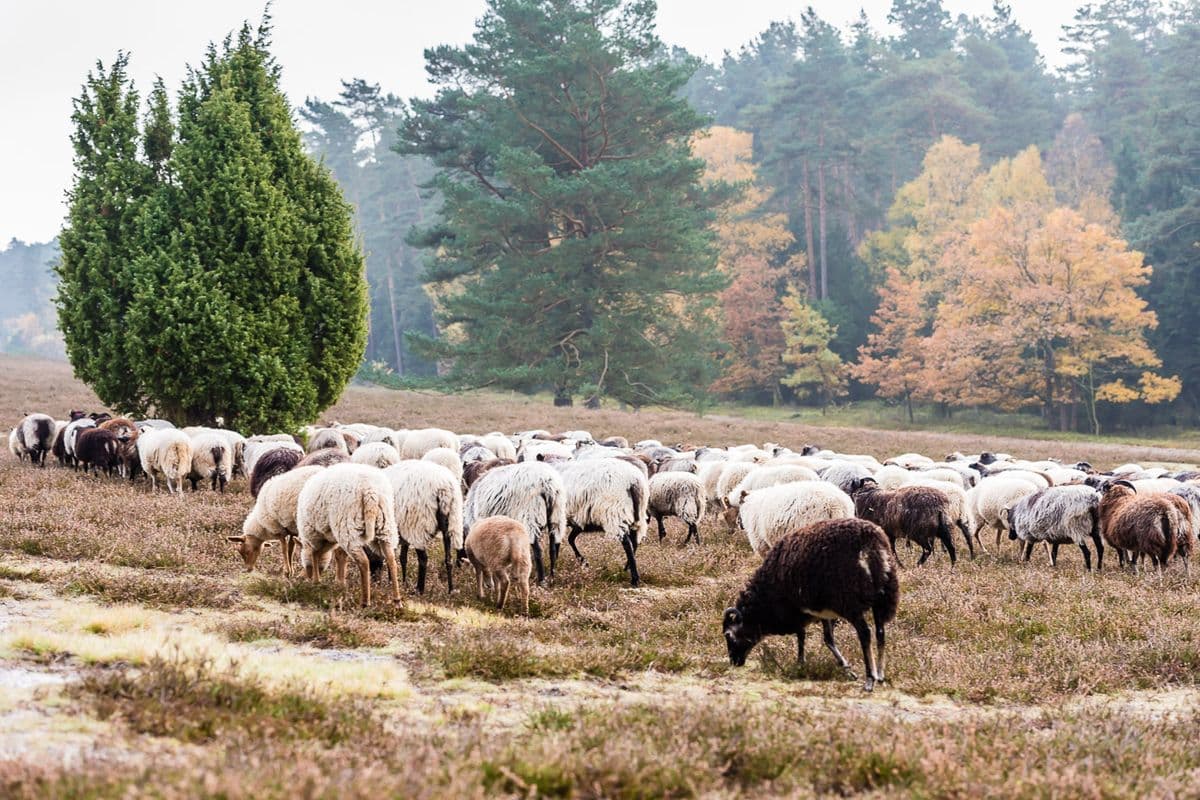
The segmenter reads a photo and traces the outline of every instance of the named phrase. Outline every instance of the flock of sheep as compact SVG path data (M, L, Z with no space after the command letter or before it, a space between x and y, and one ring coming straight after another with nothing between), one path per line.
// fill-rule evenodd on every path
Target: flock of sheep
M370 603L373 568L386 568L389 593L398 601L410 550L417 552L417 592L424 592L429 550L440 542L448 588L453 591L454 560L473 563L480 598L490 586L501 609L514 585L528 614L530 577L553 576L564 539L580 563L587 563L576 541L582 533L597 532L621 547L632 587L640 584L636 551L653 519L663 540L665 518L676 517L688 528L685 542L700 542L699 524L710 514L743 533L763 562L722 622L731 661L737 665L765 634L796 634L802 660L806 625L820 620L826 645L844 668L847 664L831 636L835 618L852 624L863 647L867 690L884 677L884 627L894 616L898 599L897 538L920 547L919 567L940 543L953 564L959 535L973 557L988 533L1020 541L1026 562L1041 542L1055 565L1060 545L1078 546L1087 569L1101 568L1105 546L1115 549L1122 565L1147 559L1160 569L1179 559L1186 570L1193 542L1200 530L1200 472L1171 472L1129 464L1101 474L1085 463L1029 462L1001 454L951 455L941 462L910 452L885 461L808 446L797 452L773 443L717 448L595 438L585 431L460 434L441 429L397 430L362 423L308 428L300 434L243 435L220 428L177 428L165 420L139 420L73 411L67 421L30 413L9 433L10 452L42 467L50 454L65 466L133 479L144 473L154 491L161 479L172 494L206 485L221 492L235 475L245 475L255 501L235 542L247 569L253 569L265 542L278 541L289 576L298 553L305 576L316 581L331 561L343 582L349 562L357 568L363 605ZM872 660L869 614L874 622L877 659Z

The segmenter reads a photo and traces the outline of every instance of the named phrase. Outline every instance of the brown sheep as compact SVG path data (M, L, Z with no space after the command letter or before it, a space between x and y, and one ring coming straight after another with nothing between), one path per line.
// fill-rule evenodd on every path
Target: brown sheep
M785 536L768 553L739 596L735 605L724 612L723 631L732 665L743 666L750 650L766 635L796 635L798 660L803 666L806 629L811 622L821 620L825 643L841 667L849 672L848 662L838 649L832 635L835 618L846 619L855 629L863 652L866 692L885 679L885 625L894 619L899 600L899 583L896 559L884 531L871 522L855 519L843 519L816 523ZM865 617L869 611L874 623L878 662L872 658L870 628Z
M516 463L514 460L505 458L497 458L485 461L476 461L468 462L463 465L463 483L468 489L478 480L491 470L501 466L504 466Z
M1170 559L1180 547L1180 539L1190 537L1190 526L1184 526L1184 517L1175 503L1160 494L1138 495L1134 486L1126 480L1114 480L1104 484L1100 507L1100 522L1102 537L1117 552L1120 566L1124 566L1127 554L1136 573L1139 556L1146 555L1161 570L1165 568ZM1185 553L1190 552L1190 540L1183 547Z
M466 553L476 572L478 596L483 599L485 578L490 588L495 588L497 608L503 610L510 586L514 582L520 590L525 614L529 614L529 582L532 571L531 544L524 524L510 517L498 515L485 518L472 525L464 545Z
M881 490L873 478L861 478L852 482L850 494L854 501L857 517L877 523L885 532L894 552L896 538L906 538L921 546L922 554L916 565L921 566L932 554L934 541L941 541L948 553L952 565L956 563L956 552L951 536L951 524L953 517L948 496L939 489L925 486L905 486L892 490Z
M330 446L324 446L310 452L297 462L296 467L313 466L327 467L337 464L350 462L350 458L346 451Z

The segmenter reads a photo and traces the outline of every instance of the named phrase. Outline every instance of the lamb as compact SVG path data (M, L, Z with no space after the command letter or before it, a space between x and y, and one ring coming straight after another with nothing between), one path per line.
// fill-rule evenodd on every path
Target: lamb
M400 453L401 459L419 459L426 453L434 448L443 447L457 453L459 446L459 439L457 435L447 430L434 428L412 430L405 436Z
M1104 485L1099 507L1101 533L1104 541L1117 550L1119 563L1123 568L1128 554L1136 573L1138 557L1146 554L1160 570L1165 569L1170 557L1176 553L1179 535L1188 536L1191 531L1178 529L1179 514L1174 504L1163 495L1138 496L1132 484L1124 480L1113 480Z
M365 549L370 548L383 555L387 567L393 602L400 600L395 551L398 539L392 487L384 472L370 466L346 463L327 467L308 479L298 497L296 523L307 577L315 581L319 580L324 555L334 547L338 578L344 582L347 557L355 562L359 570L362 607L370 605L371 586L370 565Z
M427 566L428 551L439 533L443 545L448 591L453 592L452 554L460 557L463 546L463 500L460 488L460 479L440 465L421 460L407 460L389 467L382 472L389 483L401 547L400 560L403 580L407 583L407 557L410 546L417 551L418 567L417 592L424 594Z
M784 484L757 490L747 496L738 513L739 524L745 531L752 549L761 557L765 557L772 547L782 538L793 531L819 522L854 517L855 507L851 497L831 484L818 481L804 481Z
M566 514L570 532L568 542L580 564L587 564L576 544L577 537L585 532L600 531L621 544L626 556L625 568L629 571L631 586L636 587L641 583L636 562L636 550L646 532L648 487L647 479L632 465L618 459L601 459L556 465L562 474L566 495Z
M40 413L34 413L24 417L18 429L19 441L28 453L32 464L44 467L46 455L52 451L56 426L53 418L48 415Z
M306 450L310 454L323 449L333 449L349 455L349 449L345 438L339 430L331 428L318 429L309 437Z
M489 516L506 515L523 523L530 538L534 564L537 569L539 584L544 580L541 544L544 531L549 537L550 572L552 578L559 550L566 528L566 494L562 476L553 468L537 462L525 462L493 468L472 485L464 501L464 530L468 536L474 522Z
M865 676L864 691L872 691L877 682L885 682L885 626L894 619L899 602L899 580L896 560L884 531L871 522L853 519L820 522L786 535L772 548L740 594L734 606L725 610L722 625L730 661L735 666L743 666L750 650L766 635L796 635L798 662L803 666L806 629L813 620L821 620L824 642L841 667L850 672L848 662L838 649L833 636L834 619L846 619L855 629L863 652ZM870 611L874 625L878 661L872 657L870 628L865 617Z
M226 486L231 477L234 459L231 446L226 438L216 431L204 431L192 437L192 457L189 471L187 476L193 492L197 491L199 482L203 481L210 482L212 490L224 492Z
M493 516L478 521L473 527L465 542L466 555L475 568L478 596L483 599L485 581L496 589L496 607L503 611L510 585L514 583L519 587L525 614L529 615L530 579L532 571L529 537L524 525L519 521L503 516Z
M1096 547L1097 569L1102 569L1103 549L1099 526L1099 511L1100 495L1093 488L1083 485L1050 487L1025 496L1010 508L1007 515L1010 523L1009 539L1025 541L1024 560L1028 562L1037 541L1051 544L1051 564L1056 566L1059 544L1075 544L1082 550L1086 571L1092 570L1088 541Z
M150 477L152 484L152 491L157 489L157 477L160 473L166 481L168 493L183 492L183 478L191 471L192 451L191 439L181 431L174 429L150 429L143 431L137 442L137 446L142 470Z
M665 538L666 532L663 521L665 516L673 516L678 518L688 526L688 534L684 541L685 544L695 538L697 544L700 544L698 526L704 517L707 501L703 482L694 474L683 472L665 472L654 475L649 481L649 492L647 507L649 515L656 518L660 542Z
M257 498L262 488L269 479L288 472L294 469L303 457L303 451L298 445L285 446L280 442L280 446L272 447L259 452L247 450L254 453L253 461L247 459L247 465L251 464L249 489L251 496Z
M460 482L463 475L463 465L456 451L446 448L437 447L428 451L421 456L421 460L437 464L445 468L455 475Z
M321 471L321 467L311 466L293 470L274 476L263 483L257 495L257 500L244 522L241 536L227 536L229 541L236 544L248 572L253 570L265 540L279 540L283 551L285 575L291 576L293 569L293 557L298 535L296 520L300 492L309 479ZM281 450L277 452L292 454L287 450Z
M890 491L881 489L874 479L867 478L856 481L851 493L857 517L877 523L884 530L894 549L895 539L902 537L907 538L920 546L923 551L917 566L923 565L932 553L932 542L940 540L948 552L952 566L956 561L956 553L951 536L950 526L953 518L948 497L941 489L924 486L904 486Z
M400 462L398 451L389 443L380 441L362 444L356 449L350 460L353 463L368 464L381 470Z
M1039 491L1036 485L1024 479L1000 476L987 478L979 482L967 495L969 508L975 522L975 539L979 543L979 532L985 528L994 529L997 550L1000 546L1002 535L1008 532L1008 519L1005 509L1014 506L1020 499Z

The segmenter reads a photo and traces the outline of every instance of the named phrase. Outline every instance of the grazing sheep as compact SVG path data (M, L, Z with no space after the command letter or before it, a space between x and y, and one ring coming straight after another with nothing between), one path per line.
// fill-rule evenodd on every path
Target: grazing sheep
M485 582L496 591L496 604L498 609L503 610L511 583L519 587L525 615L529 615L530 581L532 566L528 533L521 522L505 516L493 516L477 521L465 541L466 555L474 567L476 574L478 597L483 599Z
M1190 529L1177 530L1179 514L1175 504L1162 495L1138 496L1132 484L1124 480L1113 480L1104 485L1099 506L1100 526L1103 540L1117 551L1119 563L1123 568L1128 554L1136 573L1138 558L1142 555L1148 556L1160 570L1164 569L1177 548L1179 536L1190 536Z
M956 553L951 536L950 526L953 519L949 499L943 490L925 486L904 486L890 491L881 489L874 479L866 478L856 482L851 492L857 517L877 523L884 530L893 547L897 538L907 538L920 546L923 551L917 566L923 565L932 553L932 545L935 540L940 540L948 552L952 566L956 561Z
M1192 534L1193 538L1200 538L1200 488L1192 485L1182 484L1178 486L1170 488L1166 493L1182 497L1188 505L1192 516Z
M1095 545L1098 570L1102 569L1103 549L1099 526L1099 511L1100 495L1091 487L1083 485L1050 487L1025 496L1012 506L1007 515L1010 523L1009 539L1025 541L1024 560L1028 561L1037 542L1045 542L1051 545L1051 565L1056 566L1059 544L1075 544L1081 549L1087 572L1092 570L1088 541Z
M279 442L277 446L265 443L252 450L248 449L248 453L255 452L253 461L247 460L247 464L251 465L249 489L251 496L257 498L264 484L273 477L286 473L294 469L303 457L303 450L293 443L289 446Z
M701 462L697 474L704 486L709 511L719 512L724 509L723 501L717 493L717 485L727 462L723 460Z
M248 475L253 476L259 459L269 452L279 449L285 449L293 451L303 457L305 453L304 449L289 437L271 438L249 437L244 448L244 469Z
M538 462L524 462L492 468L471 486L464 503L464 529L468 535L475 521L489 516L506 515L523 523L530 538L534 564L537 569L539 584L544 580L541 543L545 531L549 538L550 573L553 577L559 549L566 530L566 495L563 479L557 470Z
M759 489L747 496L738 513L739 524L745 531L752 549L763 558L777 542L792 531L820 522L854 517L855 507L851 497L831 484L818 481L800 481Z
M232 449L227 438L215 431L204 431L192 437L192 458L190 468L187 476L193 492L197 491L199 482L203 481L210 482L212 490L224 492L226 486L231 477L234 459Z
M730 461L724 463L716 482L715 489L723 507L727 507L727 499L732 490L752 471L758 468L753 462L743 461Z
M9 447L10 453L16 457L19 461L23 461L28 456L29 452L20 436L18 428L15 427L11 429L9 437Z
M297 464L297 466L319 466L326 467L350 462L350 457L346 451L338 449L334 447L326 447L311 452L304 456Z
M116 435L118 443L118 469L121 475L132 480L136 477L138 466L138 456L136 442L141 433L135 422L125 417L115 417L99 424L98 428L110 431ZM65 455L65 441L64 443L64 457Z
M463 464L456 451L446 448L437 447L428 451L421 456L421 460L437 464L449 470L461 482L463 473Z
M161 474L166 481L168 493L183 492L183 480L190 471L192 459L191 438L177 429L145 429L138 438L137 445L142 470L150 477L153 491L157 489L157 476Z
M515 460L496 458L485 461L473 461L464 463L463 472L463 482L465 487L469 490L471 486L489 471L498 467L516 463Z
M66 466L68 462L65 450L65 432L66 428L70 423L66 420L56 420L55 425L54 442L52 448L52 452L60 466ZM13 441L12 434L10 434L10 452L13 452Z
M382 472L391 487L401 551L400 560L403 580L407 583L407 557L410 546L417 551L418 567L417 592L424 594L429 548L440 536L444 551L444 561L449 592L453 592L452 556L460 556L463 545L463 500L460 488L460 479L439 464L421 460L406 460L389 467Z
M499 433L489 433L479 438L477 444L488 449L495 454L494 458L504 458L513 460L515 462L517 458L517 449L509 438Z
M475 444L464 445L460 452L460 460L463 462L464 466L468 463L478 461L490 461L497 458L496 454L488 448Z
M349 449L345 438L340 430L333 428L324 428L315 430L308 440L306 451L310 454L323 449L334 449L349 456Z
M75 450L77 461L85 471L98 472L102 470L110 477L121 463L121 444L115 432L99 427L84 428L77 438Z
M617 459L599 459L554 465L561 471L566 495L566 515L570 531L568 542L580 564L587 564L576 543L577 538L584 532L600 531L612 540L621 544L626 556L625 568L629 571L631 586L638 587L640 580L636 560L636 550L646 532L647 518L648 481L636 467Z
M46 455L52 451L54 442L56 425L54 419L46 414L34 413L24 417L18 429L19 441L28 453L32 464L44 467Z
M922 473L915 473L912 481L908 486L925 486L937 489L943 492L949 501L951 520L954 526L958 527L964 536L970 557L974 559L974 539L975 525L966 492L958 483L947 482L932 478L928 478Z
M739 507L749 493L755 490L785 483L820 480L817 473L806 467L794 465L768 465L749 471L741 481L732 488L725 499L727 505L731 508Z
M395 448L388 442L376 442L364 443L357 448L350 459L352 463L367 464L380 469L384 469L400 462L399 455Z
M145 419L136 421L135 425L139 428L139 432L143 432L148 429L173 429L177 427L170 421L163 419Z
M703 482L694 474L683 472L665 472L656 474L649 479L649 495L647 505L649 515L657 520L659 541L665 538L666 532L663 520L669 516L677 517L688 526L688 534L684 541L685 544L693 539L700 545L698 526L703 520L707 503L707 499Z
M798 662L803 666L806 629L813 620L821 620L824 642L841 667L849 672L848 662L838 649L833 636L833 621L838 618L848 621L856 631L863 654L865 676L864 691L872 691L876 682L885 681L885 625L894 619L900 598L897 564L884 531L868 521L845 519L817 523L784 536L769 552L740 594L734 606L724 610L723 631L731 664L743 666L750 650L766 635L796 635ZM874 625L877 660L872 657L870 628L865 617L869 611Z
M459 446L459 439L457 435L447 430L435 428L410 430L404 439L400 453L401 459L420 459L425 453L436 448L443 447L457 453Z
M609 447L614 447L622 449L629 449L629 440L621 436L610 436L597 441L598 445Z
M369 606L371 589L370 566L366 547L384 556L394 603L400 600L395 553L398 537L392 488L383 471L365 465L344 463L326 468L309 478L298 496L296 524L307 578L319 581L323 557L334 547L338 579L344 582L347 557L355 562L359 570L362 607Z
M1021 499L1040 490L1036 485L1021 478L1009 478L1002 475L981 480L968 494L968 506L975 523L975 541L981 544L979 537L981 529L990 528L995 531L996 548L999 550L1002 535L1007 534L1009 529L1005 509L1013 506Z
M862 465L855 462L838 460L833 462L818 472L821 479L835 485L844 492L848 493L855 480L872 477L872 472Z
M323 469L314 466L295 469L273 476L260 486L256 502L244 522L241 536L227 536L229 541L237 544L247 571L252 571L259 556L264 540L279 540L283 554L285 574L289 576L293 573L293 557L298 535L296 519L299 496L306 482ZM277 452L293 454L286 449Z

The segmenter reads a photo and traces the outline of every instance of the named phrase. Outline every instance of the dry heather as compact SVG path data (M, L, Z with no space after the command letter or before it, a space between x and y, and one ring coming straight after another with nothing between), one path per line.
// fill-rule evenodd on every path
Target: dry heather
M900 614L889 632L889 684L866 698L814 641L805 671L795 667L793 641L767 640L741 671L729 667L720 633L721 615L757 562L744 540L706 522L702 546L680 546L685 528L671 520L665 544L649 539L638 554L645 586L629 590L618 547L595 535L580 538L592 566L583 570L567 557L554 585L534 588L529 617L497 612L475 597L463 572L454 598L433 578L426 596L392 608L383 594L364 612L329 577L317 586L280 577L278 548L265 552L258 571L247 575L224 535L236 531L251 502L242 480L222 494L151 495L145 486L26 466L0 460L0 797L430 797L459 796L660 797L774 795L1167 797L1194 795L1200 766L1195 740L1200 694L1200 626L1195 622L1200 573L1136 577L1111 571L1086 576L1078 553L1065 552L1056 570L1040 552L1025 566L1009 546L951 568L944 556L903 572ZM821 443L871 453L988 448L1098 462L1200 460L1200 453L1143 448L822 429L655 412L569 411L496 395L453 398L353 387L327 418L473 430L568 427L673 441ZM97 403L63 366L0 361L0 413L96 407ZM843 624L836 635L853 662L854 636Z

